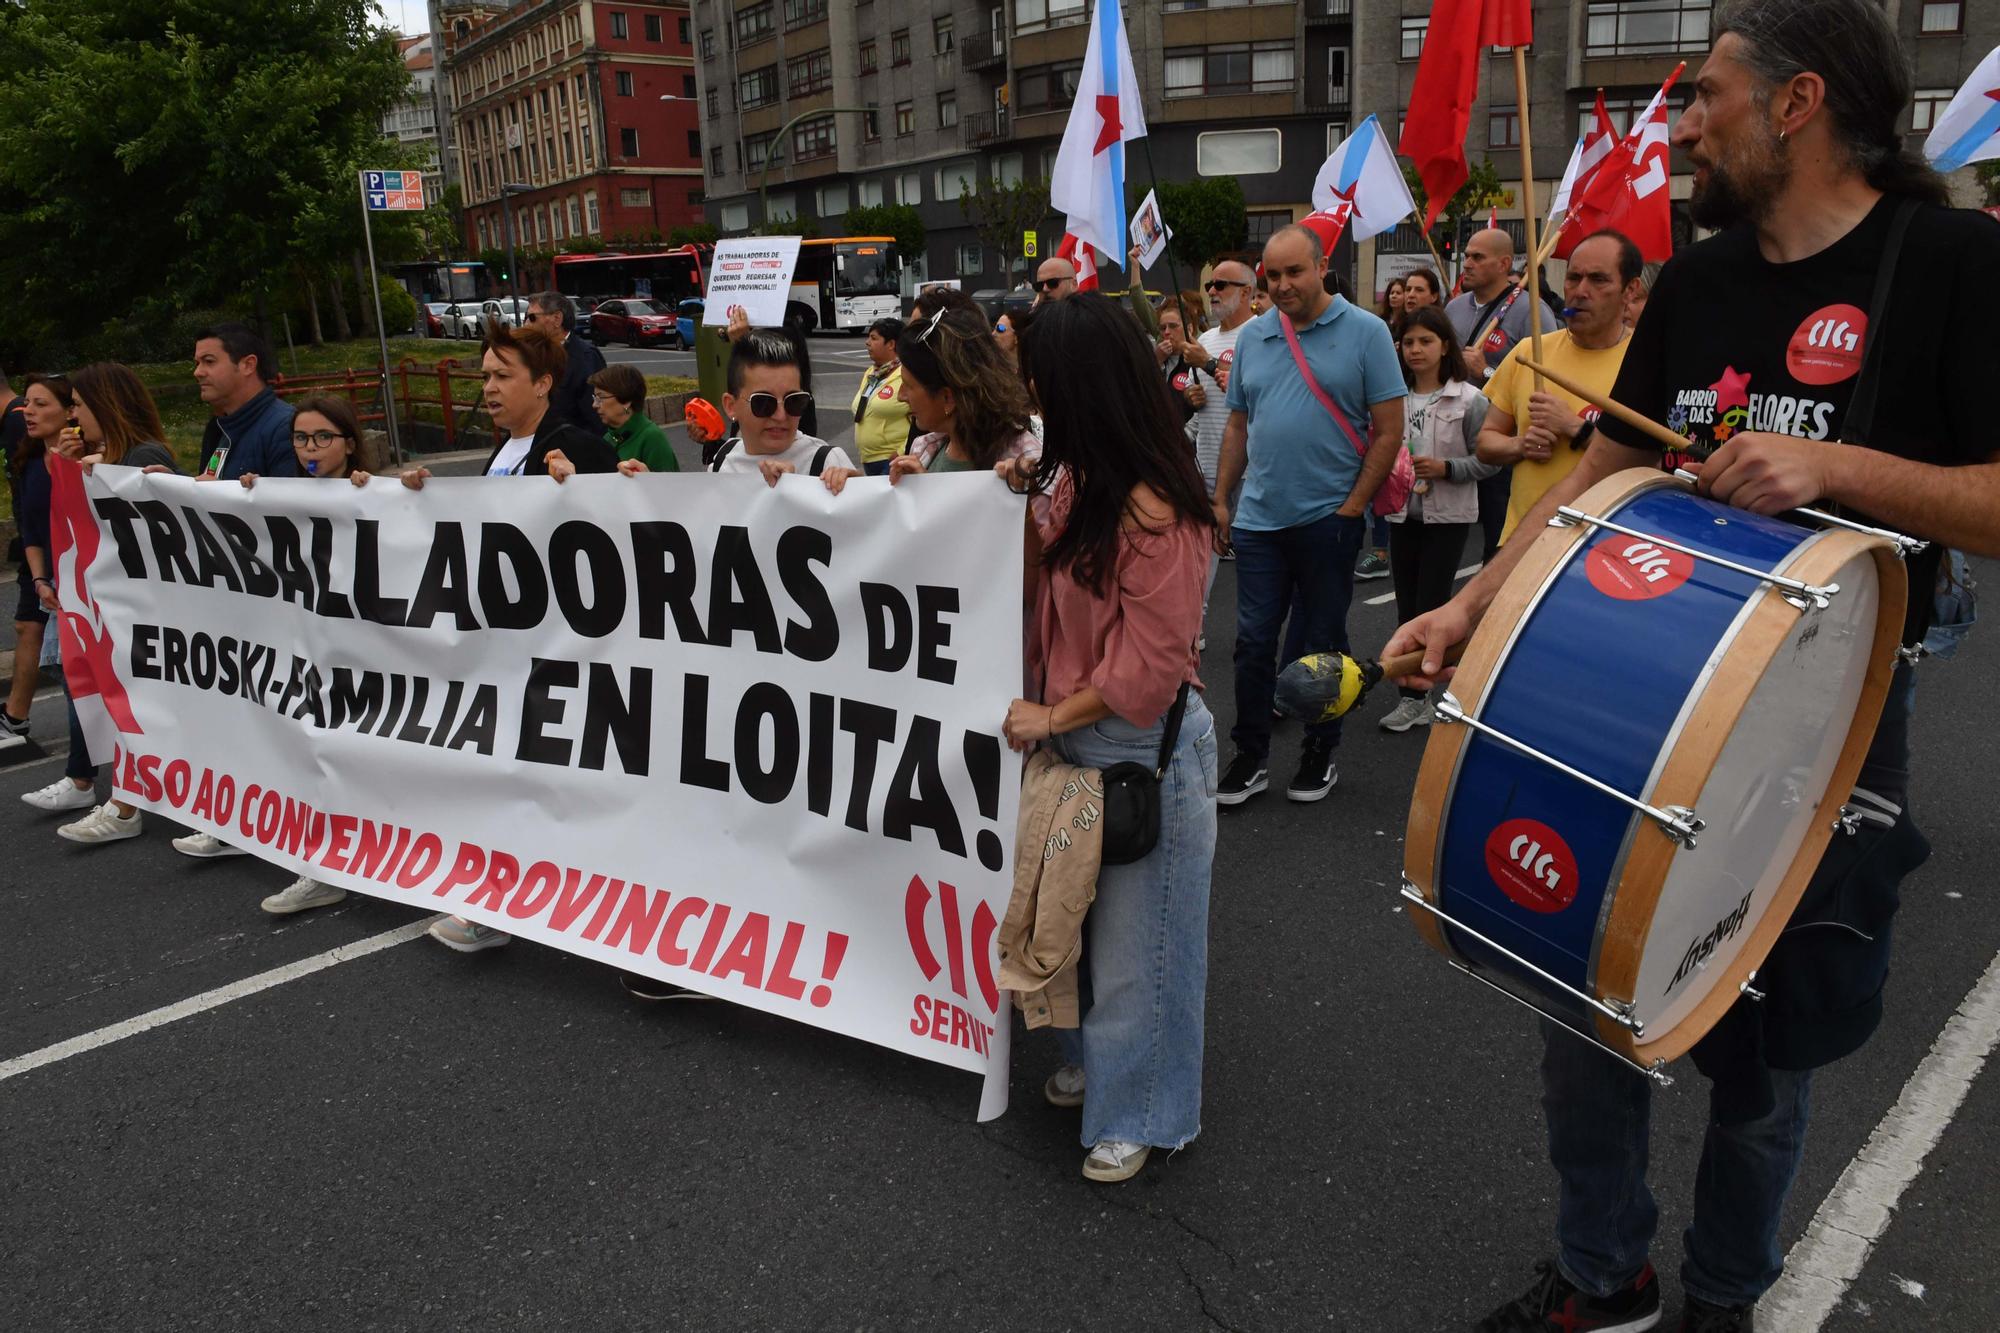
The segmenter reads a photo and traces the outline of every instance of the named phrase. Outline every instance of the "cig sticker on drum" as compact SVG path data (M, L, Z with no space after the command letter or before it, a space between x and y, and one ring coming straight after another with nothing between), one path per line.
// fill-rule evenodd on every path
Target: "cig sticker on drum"
M1530 819L1514 819L1503 822L1488 836L1484 856L1489 875L1511 902L1544 915L1560 912L1574 902L1578 887L1578 870L1574 854L1563 838L1549 825Z
M1693 573L1693 558L1681 552L1668 549L1654 542L1621 534L1611 534L1591 548L1585 559L1586 574L1592 586L1606 596L1625 601L1649 600L1667 595L1682 586Z

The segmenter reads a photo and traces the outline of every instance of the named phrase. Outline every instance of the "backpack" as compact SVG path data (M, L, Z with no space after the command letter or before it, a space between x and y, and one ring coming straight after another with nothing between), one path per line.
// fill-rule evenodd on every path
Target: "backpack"
M807 475L815 477L820 476L830 455L835 452L836 446L824 443L814 454ZM725 441L708 462L708 470L712 473L719 472L724 459L731 453L740 442L740 436Z

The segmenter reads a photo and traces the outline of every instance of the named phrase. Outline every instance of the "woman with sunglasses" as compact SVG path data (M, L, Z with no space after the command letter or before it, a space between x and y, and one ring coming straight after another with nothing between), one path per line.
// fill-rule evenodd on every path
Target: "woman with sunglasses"
M942 309L925 324L906 327L897 345L903 371L901 392L919 435L907 452L893 460L888 474L893 484L912 474L991 470L1001 460L1035 455L1040 443L1030 428L1028 398L1019 375L991 336L983 313Z
M68 423L72 399L68 384L61 376L31 373L24 382L21 405L23 436L13 456L7 462L22 550L15 621L15 667L7 705L0 713L0 732L26 736L32 699L39 682L41 651L50 616L57 610L50 525L51 483L45 457Z
M1103 296L1086 292L1041 309L1022 334L1023 374L1047 424L1040 460L1011 460L996 469L1013 485L1049 497L1046 518L1029 511L1026 556L1030 586L1038 586L1031 634L1041 698L1014 700L1003 731L1016 750L1047 743L1060 761L1097 770L1127 759L1154 767L1175 710L1180 726L1160 788L1160 830L1155 848L1136 862L1100 869L1096 897L1084 924L1081 1027L1058 1031L1067 1063L1048 1080L1044 1096L1057 1106L1082 1106L1085 1178L1115 1183L1138 1173L1153 1147L1179 1148L1199 1132L1210 880L1215 842L1217 767L1215 727L1198 689L1196 643L1214 522L1205 488L1143 344L1130 336L1129 316Z
M51 448L64 456L81 462L88 468L100 463L170 471L176 471L155 404L140 378L123 364L103 362L86 366L69 377L74 425L62 428ZM27 803L43 810L60 811L91 806L97 773L73 701L69 704L70 748L63 778L22 798ZM139 810L113 796L75 822L58 828L58 835L73 843L96 844L140 836L143 826Z

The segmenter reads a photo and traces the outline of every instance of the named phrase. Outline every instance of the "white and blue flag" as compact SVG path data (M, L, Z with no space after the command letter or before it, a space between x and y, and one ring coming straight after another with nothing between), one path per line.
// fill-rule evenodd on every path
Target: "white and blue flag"
M1936 117L1923 151L1938 172L1949 172L1973 162L2000 158L2000 47L1987 55L1942 113Z
M1141 95L1118 0L1100 0L1096 7L1075 98L1052 175L1050 197L1052 206L1066 215L1066 231L1106 256L1123 257L1128 244L1124 142L1146 135Z

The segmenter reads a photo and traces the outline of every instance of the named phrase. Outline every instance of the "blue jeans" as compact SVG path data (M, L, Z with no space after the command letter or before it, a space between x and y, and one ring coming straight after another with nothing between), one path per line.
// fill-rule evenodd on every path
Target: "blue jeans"
M1269 755L1273 695L1278 666L1278 631L1289 606L1295 628L1285 644L1289 660L1312 652L1348 651L1347 615L1352 598L1355 565L1367 532L1367 519L1329 515L1312 523L1278 531L1234 530L1231 537L1237 554L1238 629L1234 657L1237 718L1230 737L1238 752L1263 760ZM1337 719L1307 727L1307 738L1337 746L1342 723Z
M864 462L863 467L864 474L870 476L885 476L889 474L891 464L894 459L884 459L875 461Z
M1082 1027L1057 1033L1065 1061L1083 1066L1086 1078L1081 1141L1087 1148L1109 1139L1177 1149L1199 1133L1210 888L1216 837L1217 748L1214 723L1198 692L1191 691L1179 739L1161 788L1161 834L1152 852L1132 864L1103 867L1084 930ZM1138 728L1113 715L1092 726L1054 738L1053 749L1064 762L1099 768L1123 761L1156 763L1163 727Z
M1542 1075L1550 1154L1560 1178L1557 1228L1560 1270L1575 1285L1602 1297L1629 1283L1644 1265L1659 1215L1647 1182L1651 1082L1604 1052L1545 1021ZM1751 1304L1782 1274L1784 1257L1778 1243L1779 1216L1801 1160L1808 1118L1811 1072L1770 1069L1776 1104L1768 1115L1748 1122L1723 1124L1713 1106L1728 1093L1719 1083L1711 1091L1711 1112L1697 1173L1693 1218L1685 1233L1684 1290L1715 1305Z

